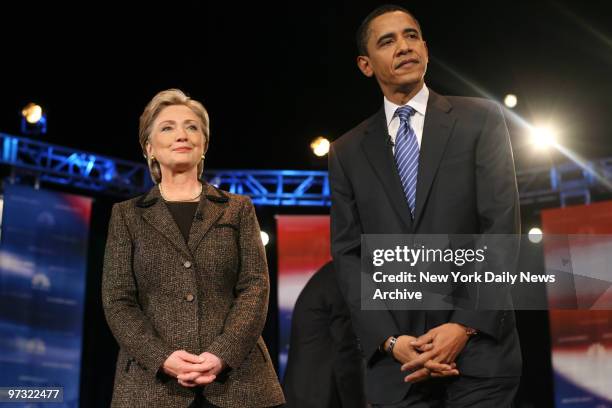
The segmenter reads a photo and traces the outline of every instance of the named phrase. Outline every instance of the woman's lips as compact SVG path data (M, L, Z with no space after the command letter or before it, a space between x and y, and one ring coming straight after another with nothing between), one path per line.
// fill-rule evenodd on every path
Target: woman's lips
M181 148L176 148L172 150L175 152L188 152L192 150L192 148L186 147L179 147Z

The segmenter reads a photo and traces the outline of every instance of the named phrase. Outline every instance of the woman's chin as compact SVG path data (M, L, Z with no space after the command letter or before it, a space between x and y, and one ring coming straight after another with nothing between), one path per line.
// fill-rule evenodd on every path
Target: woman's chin
M180 161L182 162L177 161L167 166L168 171L172 173L185 173L190 171L194 171L195 172L197 168L198 162L188 161Z

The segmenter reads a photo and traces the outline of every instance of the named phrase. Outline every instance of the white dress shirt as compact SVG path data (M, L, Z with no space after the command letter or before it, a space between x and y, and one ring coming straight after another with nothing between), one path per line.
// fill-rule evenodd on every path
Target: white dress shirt
M410 125L415 132L419 148L421 147L426 109L429 96L429 90L424 84L422 89L406 104L416 110L410 121ZM394 113L400 106L390 101L384 96L384 106L389 135L393 144L395 144L395 139L399 130L400 122L399 116L394 117ZM395 147L393 147L394 152Z

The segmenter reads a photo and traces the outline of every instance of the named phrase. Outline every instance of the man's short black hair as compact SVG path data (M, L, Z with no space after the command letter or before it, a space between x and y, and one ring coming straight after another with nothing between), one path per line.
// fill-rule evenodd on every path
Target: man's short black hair
M367 43L370 33L370 23L376 18L385 14L398 11L403 12L412 17L416 24L418 29L422 37L422 31L419 23L414 14L409 11L405 8L397 5L387 4L378 7L368 14L362 22L357 30L356 37L357 48L360 55L368 55L367 50Z

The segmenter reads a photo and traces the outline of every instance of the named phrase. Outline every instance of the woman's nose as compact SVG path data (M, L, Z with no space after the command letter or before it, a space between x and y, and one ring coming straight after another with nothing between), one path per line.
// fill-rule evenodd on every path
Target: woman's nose
M184 128L183 130L181 127L176 133L176 140L178 141L182 141L187 140L188 136L187 137L187 133Z

